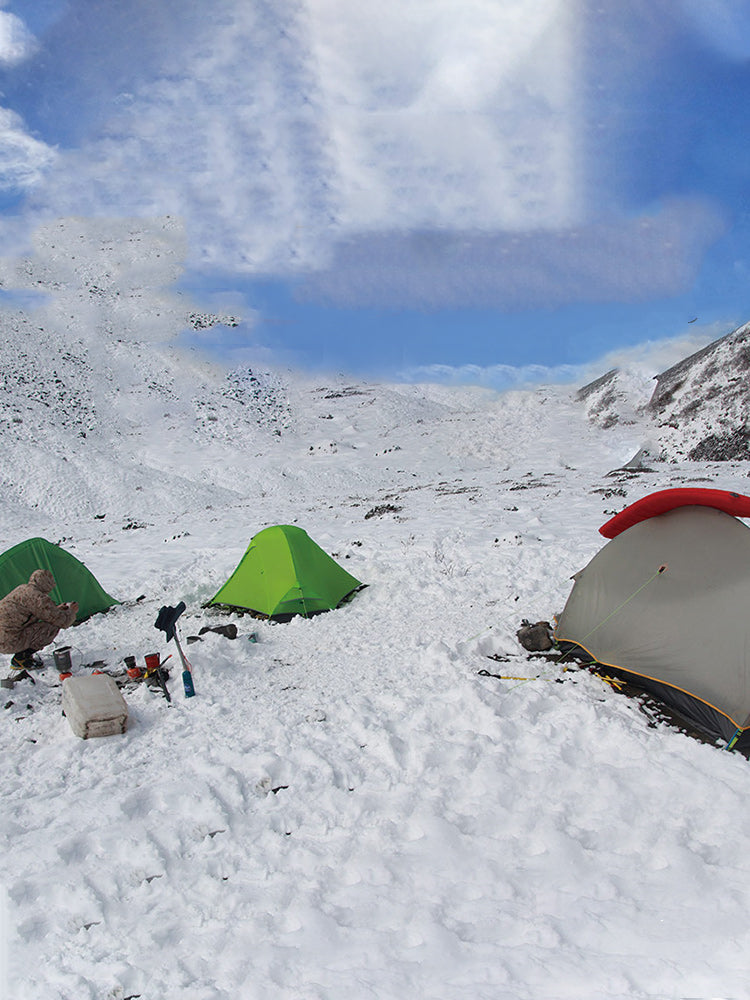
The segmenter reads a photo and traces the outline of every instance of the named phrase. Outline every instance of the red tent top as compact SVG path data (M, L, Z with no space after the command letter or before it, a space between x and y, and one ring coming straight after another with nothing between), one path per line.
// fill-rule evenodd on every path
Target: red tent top
M607 538L613 538L628 528L639 522L682 506L695 505L712 507L737 517L750 517L750 497L733 492L715 489L697 488L673 488L655 492L631 504L600 527L599 532Z

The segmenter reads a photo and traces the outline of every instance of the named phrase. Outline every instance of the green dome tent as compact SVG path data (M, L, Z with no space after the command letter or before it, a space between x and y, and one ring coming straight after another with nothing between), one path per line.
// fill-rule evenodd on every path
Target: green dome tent
M22 542L0 554L0 598L4 597L17 586L27 583L32 572L38 569L46 569L52 572L57 584L49 596L57 603L78 601L79 609L76 621L80 622L119 603L105 592L91 573L79 560L59 546L37 536Z
M240 562L228 580L208 603L244 609L275 619L284 620L296 615L308 616L335 608L362 584L342 568L313 541L302 528L289 525L277 525L266 528L254 536Z

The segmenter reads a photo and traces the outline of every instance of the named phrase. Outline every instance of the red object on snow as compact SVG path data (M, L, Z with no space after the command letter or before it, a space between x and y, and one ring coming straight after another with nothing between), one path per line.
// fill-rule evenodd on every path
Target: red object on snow
M605 538L613 538L630 527L639 522L682 506L698 505L712 507L736 517L750 517L750 497L730 491L702 488L673 488L655 492L633 503L617 514L598 529Z

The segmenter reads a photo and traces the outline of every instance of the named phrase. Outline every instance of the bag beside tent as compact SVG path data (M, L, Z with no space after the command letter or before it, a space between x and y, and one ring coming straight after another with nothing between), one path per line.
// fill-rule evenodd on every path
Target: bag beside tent
M53 601L58 604L77 600L79 607L76 622L80 622L120 602L105 592L91 572L75 557L59 546L37 536L17 544L0 555L0 598L4 597L17 586L27 583L32 572L37 569L46 569L52 572L57 584L50 595Z
M633 677L636 684L656 695L708 735L735 743L738 750L750 747L750 528L716 505L716 490L709 506L701 506L699 492L691 489L688 506L679 490L671 490L672 498L657 495L650 506L663 511L634 521L630 507L621 513L621 523L627 523L574 578L575 583L554 632L558 642L571 642L585 650L595 661ZM736 510L738 494L728 494ZM643 514L643 500L635 514Z
M336 608L362 584L319 547L302 528L291 525L275 525L262 530L252 538L240 562L230 577L206 606L219 605L246 610L276 620L287 620L295 615L308 616Z

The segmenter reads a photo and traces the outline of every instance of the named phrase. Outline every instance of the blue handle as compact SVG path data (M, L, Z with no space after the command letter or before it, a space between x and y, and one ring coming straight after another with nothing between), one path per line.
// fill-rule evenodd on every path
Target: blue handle
M195 692L191 672L187 669L182 672L182 678L185 696L187 698L194 696Z

